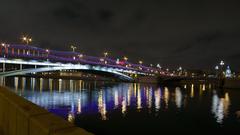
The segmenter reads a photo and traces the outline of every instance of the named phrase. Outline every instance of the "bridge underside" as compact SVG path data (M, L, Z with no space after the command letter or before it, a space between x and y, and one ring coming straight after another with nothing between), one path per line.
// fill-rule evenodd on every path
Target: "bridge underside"
M31 68L19 70L10 71L6 72L0 73L0 76L4 77L20 75L23 75L31 73L37 73L53 71L71 70L75 70L83 72L86 72L103 76L108 77L112 77L117 78L121 80L128 81L133 81L133 78L132 78L127 75L110 69L100 68L94 68L87 66L83 66L77 67L71 66L73 67L47 67L35 68Z

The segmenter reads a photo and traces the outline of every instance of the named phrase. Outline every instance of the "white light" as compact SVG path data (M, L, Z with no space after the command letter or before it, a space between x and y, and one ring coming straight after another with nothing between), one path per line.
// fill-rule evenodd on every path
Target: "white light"
M117 59L116 62L116 64L119 64L119 59Z
M222 66L225 64L224 61L221 61L220 64Z
M157 67L161 69L161 68L160 64L157 64Z

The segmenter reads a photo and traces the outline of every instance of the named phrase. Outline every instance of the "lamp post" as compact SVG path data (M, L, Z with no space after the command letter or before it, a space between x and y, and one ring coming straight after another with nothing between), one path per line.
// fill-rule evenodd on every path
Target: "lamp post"
M107 57L109 53L107 52L102 53L104 54L104 57Z
M220 66L221 66L220 70L221 74L220 72L220 78L223 78L224 74L223 76L223 68L225 64L223 60L220 61Z
M221 60L220 63L221 66L225 66L223 65L225 64L223 60Z
M138 63L140 64L138 68L141 70L142 70L142 67L141 67L143 63L142 59L141 61L140 59Z
M218 65L215 66L216 74L216 79L218 77L218 73L219 67Z
M76 51L74 50L78 47L71 45L71 47L69 48L71 48L74 53Z
M124 56L123 60L124 59L126 62L128 59L128 57Z
M32 38L27 36L23 36L22 38L22 42L26 43L27 45L32 42Z
M107 57L109 53L107 52L102 53L104 54L104 59L105 57L104 62L104 64L107 64L108 63L106 59L106 57Z
M32 42L32 38L27 36L23 36L22 38L22 42L27 44L27 45ZM27 50L27 55L29 55L30 51L31 50ZM25 50L23 48L23 54L25 54Z
M181 76L182 74L182 68L181 66L178 68L179 74L177 75Z
M47 60L48 62L49 52L50 52L49 49L46 49L47 56Z
M128 68L128 64L126 62L128 61L128 57L124 56L123 58L125 62L126 66L125 64L125 67Z

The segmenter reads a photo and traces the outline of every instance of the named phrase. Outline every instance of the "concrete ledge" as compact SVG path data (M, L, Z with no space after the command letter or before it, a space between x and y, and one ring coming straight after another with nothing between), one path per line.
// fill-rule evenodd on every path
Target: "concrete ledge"
M76 127L72 124L59 117L36 105L17 95L11 91L6 88L0 86L0 135L64 135L62 134L71 135L92 135L92 134L83 129Z

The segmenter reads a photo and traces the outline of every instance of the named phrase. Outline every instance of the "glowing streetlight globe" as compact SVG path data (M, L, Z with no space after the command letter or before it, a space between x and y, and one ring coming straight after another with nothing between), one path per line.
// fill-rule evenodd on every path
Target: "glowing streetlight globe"
M30 44L28 43L32 42L32 38L27 36L24 36L21 38L23 43L24 41L26 44Z
M124 56L123 60L124 59L126 62L128 59L128 57Z
M222 66L225 64L224 61L221 61L220 64Z
M69 48L71 48L74 53L76 51L74 50L78 47L71 45L71 47Z
M108 52L104 52L104 57L107 57L108 56Z

